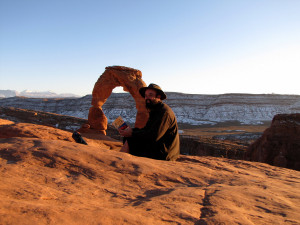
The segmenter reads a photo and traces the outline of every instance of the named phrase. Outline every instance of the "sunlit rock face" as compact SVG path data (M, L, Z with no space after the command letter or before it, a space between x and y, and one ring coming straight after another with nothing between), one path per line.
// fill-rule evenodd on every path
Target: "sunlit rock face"
M106 67L105 71L99 78L95 84L92 94L92 106L89 111L88 120L88 125L85 125L81 130L82 132L87 131L86 129L96 130L100 132L105 134L107 127L107 118L103 112L102 107L108 98L111 94L113 89L119 86L123 87L124 91L129 92L134 99L135 100L137 112L136 115L135 127L141 128L145 126L148 118L148 113L145 107L144 99L139 95L139 89L146 86L145 82L142 79L142 75L141 71L134 69L126 67L118 66L114 66L110 67Z
M276 166L286 167L292 169L300 170L300 113L295 114L280 114L275 116L270 127L271 128L266 129L262 136L248 148L248 159L255 161L264 162Z

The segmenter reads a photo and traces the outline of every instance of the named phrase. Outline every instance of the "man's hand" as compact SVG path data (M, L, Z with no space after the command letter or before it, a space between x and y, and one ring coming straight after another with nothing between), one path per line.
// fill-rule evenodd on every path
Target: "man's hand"
M121 136L126 137L131 137L132 135L132 128L130 127L125 128L127 129L122 130L120 129L118 130Z

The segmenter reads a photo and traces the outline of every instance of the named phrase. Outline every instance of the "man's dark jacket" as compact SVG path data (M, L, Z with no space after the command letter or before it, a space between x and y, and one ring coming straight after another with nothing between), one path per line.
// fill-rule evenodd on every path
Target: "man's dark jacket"
M180 145L179 138L177 121L174 113L170 107L162 102L159 102L151 109L147 123L143 129L133 128L132 137L127 139L129 145L130 153L137 156L149 157L149 158L165 160L176 160L180 153Z

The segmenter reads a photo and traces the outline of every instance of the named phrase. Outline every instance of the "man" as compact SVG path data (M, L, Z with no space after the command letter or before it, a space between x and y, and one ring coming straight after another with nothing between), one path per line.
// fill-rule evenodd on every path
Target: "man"
M169 106L162 102L162 100L166 99L166 95L158 85L154 84L150 84L148 87L144 87L139 90L141 96L145 98L146 107L149 111L149 118L144 128L131 128L129 127L124 130L119 130L121 136L125 137L125 142L121 151L128 152L133 155L163 160L176 160L180 153L180 147L178 129L177 121L174 113Z

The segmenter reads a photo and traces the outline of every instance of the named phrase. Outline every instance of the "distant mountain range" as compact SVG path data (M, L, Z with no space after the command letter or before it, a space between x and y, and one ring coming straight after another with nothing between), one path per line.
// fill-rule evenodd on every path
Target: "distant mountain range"
M57 94L51 91L41 92L36 92L27 90L21 91L23 92L18 92L14 90L0 90L0 98L17 97L15 96L34 98L67 98L72 97L70 98L76 97L80 97L80 96L73 94L67 93L61 94Z
M211 95L172 93L167 93L168 98L164 101L172 108L176 115L179 123L194 125L214 125L219 123L236 122L242 124L261 124L265 122L270 122L276 114L281 114L300 113L300 95L253 94L233 94ZM0 107L11 107L36 110L71 116L86 119L88 118L89 109L91 106L92 95L88 95L83 97L69 99L39 98L27 98L17 97L0 99ZM134 123L136 114L135 101L129 93L112 93L105 103L102 108L110 123L120 115L123 117L126 122Z

